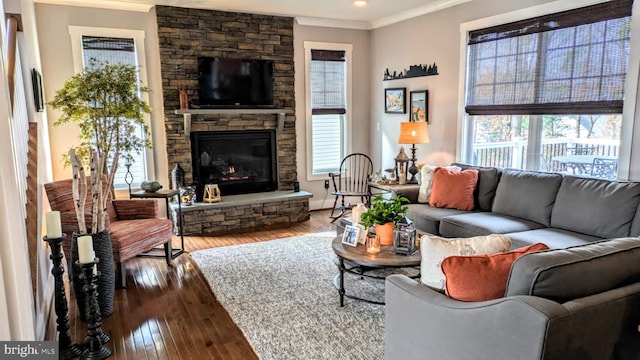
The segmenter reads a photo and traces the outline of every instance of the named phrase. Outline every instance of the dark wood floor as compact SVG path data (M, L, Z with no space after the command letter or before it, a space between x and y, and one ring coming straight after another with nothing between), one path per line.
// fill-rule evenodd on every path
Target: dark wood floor
M103 322L103 329L112 339L107 345L113 352L111 359L147 359L196 360L209 359L242 360L258 359L246 339L216 299L204 277L187 253L175 258L172 267L168 268L162 258L137 258L127 262L127 289L116 289L114 314ZM335 230L335 224L330 223L327 210L311 212L311 220L301 223L289 228L268 230L248 233L206 237L185 237L185 247L187 251L276 239L318 232ZM86 335L86 324L79 320L74 297L69 295L71 336L73 342L81 342ZM174 237L174 246L179 245L179 237ZM50 339L56 335L51 334Z

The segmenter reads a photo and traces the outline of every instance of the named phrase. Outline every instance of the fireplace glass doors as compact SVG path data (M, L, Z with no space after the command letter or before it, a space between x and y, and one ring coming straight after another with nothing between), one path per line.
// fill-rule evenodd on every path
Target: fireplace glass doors
M191 145L193 172L193 178L197 188L197 200L201 201L205 184L218 184L222 196L227 195L273 191L277 190L277 158L275 130L244 130L242 131L199 132L191 132Z

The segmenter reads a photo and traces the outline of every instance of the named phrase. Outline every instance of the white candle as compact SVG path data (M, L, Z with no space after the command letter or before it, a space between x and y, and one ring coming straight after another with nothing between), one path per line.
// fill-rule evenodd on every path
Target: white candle
M47 233L46 237L52 239L57 238L61 238L62 236L61 226L60 213L59 211L52 211L45 213L45 220Z
M95 255L92 242L92 236L80 236L77 240L78 247L79 263L89 263L94 261Z

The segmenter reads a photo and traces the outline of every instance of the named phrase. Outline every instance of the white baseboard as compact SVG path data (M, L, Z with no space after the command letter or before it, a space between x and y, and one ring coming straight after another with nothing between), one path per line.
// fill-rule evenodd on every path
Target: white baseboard
M333 200L329 201L325 200L310 200L309 202L309 206L310 210L316 210L331 209L331 205L333 205Z
M55 336L57 336L56 329L56 320L57 318L55 312L55 280L52 274L49 273L49 275L46 280L41 298L42 300L37 305L35 329L36 333L36 338L39 342L45 340L48 328L55 330L51 333ZM54 340L53 338L48 340Z

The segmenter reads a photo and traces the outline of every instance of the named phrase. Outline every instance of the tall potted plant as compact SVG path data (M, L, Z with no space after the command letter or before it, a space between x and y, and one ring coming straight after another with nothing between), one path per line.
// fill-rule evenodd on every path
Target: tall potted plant
M148 128L143 117L151 111L149 106L140 96L143 91L148 93L149 89L141 84L137 68L131 65L105 63L92 59L86 68L66 81L61 89L56 92L53 100L49 103L53 109L61 111L61 116L53 125L72 123L77 124L80 130L79 144L70 149L64 157L66 165L71 164L73 173L73 196L78 223L79 232L73 234L73 248L77 250L76 241L77 237L88 234L93 238L94 251L99 259L98 270L102 273L98 285L99 301L102 316L106 317L112 314L115 282L112 247L106 224L106 216L107 202L111 196L119 158L124 154L128 155L142 150L150 145ZM73 281L81 316L84 314L84 300L79 281ZM85 217L85 205L89 186L91 190L91 210L89 216ZM72 264L78 259L77 252L72 250ZM85 170L89 164L91 174L88 182ZM139 126L143 129L144 137L137 136ZM74 270L74 278L81 272Z
M367 228L375 225L376 234L379 236L381 245L393 245L393 232L397 224L404 220L406 212L409 208L405 204L409 202L407 198L402 196L397 196L385 201L382 195L378 195L372 199L370 209L361 215L361 223Z

